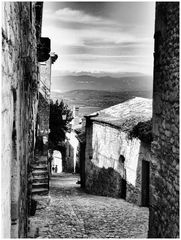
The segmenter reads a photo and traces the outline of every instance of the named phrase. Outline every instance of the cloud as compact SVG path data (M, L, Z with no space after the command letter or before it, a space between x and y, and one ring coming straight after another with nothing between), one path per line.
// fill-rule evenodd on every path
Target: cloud
M104 17L95 16L85 13L84 11L72 9L70 8L62 8L64 9L59 9L54 12L50 11L46 11L46 17L52 20L56 20L64 22L77 23L81 24L94 25L104 25L108 26L109 25L115 25L113 26L121 25L116 22L110 19L102 18Z
M47 10L44 12L43 25L43 36L48 36L51 40L52 51L54 51L60 56L52 68L54 69L65 71L74 71L76 72L81 71L98 72L108 70L111 72L117 71L132 72L140 72L152 74L153 40L153 36L148 34L147 28L145 32L143 26L137 26L133 24L129 26L123 23L119 23L118 21L100 16L95 16L82 11L69 8L63 8L55 11Z
M151 41L151 38L142 36L144 32L142 28L140 28L141 35L139 32L139 26L131 26L131 29L134 28L136 29L136 34L134 31L134 34L125 27L127 26L121 27L120 23L106 18L95 16L85 13L84 11L76 10L69 8L64 8L53 11L46 11L46 15L44 12L44 18L43 31L44 35L49 35L53 42L59 44L60 47L65 46L75 46L100 47L113 47L117 45L122 47L129 43L144 44ZM68 29L63 27L65 22L70 24ZM80 24L87 24L86 28L81 28ZM90 24L97 26L98 27L90 28ZM79 24L77 28L73 28L75 24Z
M150 43L152 39L148 38L140 38L130 33L125 32L121 31L113 31L113 30L109 28L105 30L101 28L99 29L62 29L61 26L57 27L58 26L50 26L44 25L47 27L43 27L43 35L45 36L49 36L52 40L53 42L57 42L60 46L64 45L65 46L75 45L91 47L91 46L98 47L105 47L110 46L114 47L116 45L126 45L126 43L131 44L141 44Z
M120 44L115 44L103 46L100 45L99 47L92 45L94 46L88 46L90 47L80 45L66 46L62 46L62 54L65 55L77 55L75 54L81 55L79 54L87 55L103 56L107 57L112 56L133 56L131 57L138 56L147 56L152 55L152 49L147 46L148 45L141 44L137 43L139 44L128 45L128 46Z

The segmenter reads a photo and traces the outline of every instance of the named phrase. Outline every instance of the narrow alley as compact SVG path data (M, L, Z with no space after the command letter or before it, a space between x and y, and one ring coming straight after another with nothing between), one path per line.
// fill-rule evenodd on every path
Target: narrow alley
M114 1L59 1L2 1L2 46L2 62L1 117L2 121L1 134L1 209L0 214L1 224L0 239L39 238L158 238L180 238L180 197L180 136L179 132L180 120L180 77L179 73L180 33L179 17L180 11L179 1L164 2L146 1L142 2Z
M31 219L31 223L34 227L34 233L32 232L29 237L42 238L147 238L149 212L148 208L140 207L129 203L121 199L91 195L84 192L76 182L80 177L77 175L61 173L62 174L56 174L51 178L50 185L50 201L48 206L44 209L37 210L35 214ZM33 235L36 231L36 235Z

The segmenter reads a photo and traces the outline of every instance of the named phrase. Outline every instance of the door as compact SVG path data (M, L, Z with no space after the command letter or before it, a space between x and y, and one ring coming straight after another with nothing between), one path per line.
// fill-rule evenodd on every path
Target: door
M123 199L126 199L126 179L123 179L122 177L121 184L121 196L119 196Z
M147 161L143 160L142 163L142 204L140 205L147 207L149 206L149 186L150 170L150 163Z
M81 187L84 188L85 188L85 143L80 143L80 171Z

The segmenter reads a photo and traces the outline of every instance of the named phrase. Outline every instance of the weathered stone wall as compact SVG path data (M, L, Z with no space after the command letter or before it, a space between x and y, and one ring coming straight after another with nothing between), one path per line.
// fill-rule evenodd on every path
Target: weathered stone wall
M69 141L66 141L65 145L66 151L66 156L64 166L64 172L66 172L70 173L74 172L74 149L72 145L71 145Z
M151 201L149 227L149 237L154 238L172 238L179 237L179 2L161 2L156 4L155 42L154 67L153 109L153 140L152 149L154 157L151 166Z
M112 127L108 125L94 122L92 124L91 120L87 119L88 123L86 129L86 143L85 166L85 187L87 191L91 193L110 196L115 197L123 197L123 185L122 180L126 178L126 200L132 202L139 204L141 204L141 172L142 166L141 164L143 159L150 161L150 150L145 144L141 143L139 139L128 139L127 134L121 131L117 128ZM122 156L126 159L123 165L120 161L120 156Z
M1 209L2 237L26 237L27 225L28 207L30 203L30 189L28 189L28 182L31 177L29 165L33 157L35 129L35 123L37 110L38 88L39 71L37 59L37 40L36 36L37 32L35 26L36 17L35 10L35 3L29 2L4 2L2 6L2 11L3 15L2 20L2 132L1 130L2 138L1 181L2 181L1 196Z
M40 78L39 97L38 109L37 128L37 139L36 152L36 156L37 154L41 155L42 154L48 157L48 142L49 126L50 106L50 96L51 76L51 56L47 61L43 62L40 63Z
M81 187L84 188L85 188L85 143L80 143L79 159L80 161L80 173Z
M41 63L40 64L40 91L44 98L46 98L48 100L50 99L50 95L51 81L51 63L52 65L51 60L52 62L51 57L46 61Z
M143 169L142 165L143 161L146 161L150 163L152 158L151 149L151 148L150 144L146 143L145 143L141 141L140 143L139 154L137 165L136 169L135 167L136 174L136 178L135 185L128 183L126 193L127 193L126 198L127 201L134 203L141 206L143 205L142 200L142 185L144 180L142 180L142 173ZM148 179L150 179L150 177L148 174ZM149 199L150 197L150 192L148 197Z
M47 156L47 165L48 163L48 142L49 126L49 122L50 108L49 101L45 98L44 97L40 91L39 95L38 108L38 112L36 126L37 129L36 130L37 134L36 139L36 144L35 149L36 159L40 159L40 156Z
M44 136L44 135L48 138L49 127L49 123L50 107L49 100L44 97L40 91L39 95L38 112L38 135L40 135Z
M40 160L43 155L48 169L49 168L50 170L50 162L48 158L48 147L49 127L50 107L50 99L51 79L51 69L52 65L56 60L59 57L54 53L52 53L47 60L40 63L40 76L39 97L38 111L37 124L37 128L36 135L37 133L36 150L35 148L36 156L36 160L34 163L35 165L39 164L38 158ZM50 39L47 38L49 43L51 43Z

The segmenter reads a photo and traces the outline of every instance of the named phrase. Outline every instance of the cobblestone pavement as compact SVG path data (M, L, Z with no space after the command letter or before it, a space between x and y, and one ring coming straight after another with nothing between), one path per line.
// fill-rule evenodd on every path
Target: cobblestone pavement
M148 208L139 207L129 203L121 199L97 196L84 193L80 186L80 185L75 184L79 177L71 174L58 174L52 177L50 184L50 193L51 199L49 204L45 209L37 210L35 215L32 219L34 223L39 230L34 237L45 238L147 238L148 222Z

